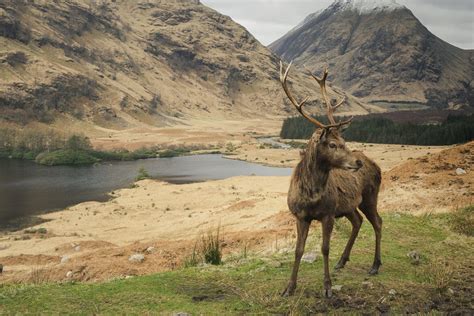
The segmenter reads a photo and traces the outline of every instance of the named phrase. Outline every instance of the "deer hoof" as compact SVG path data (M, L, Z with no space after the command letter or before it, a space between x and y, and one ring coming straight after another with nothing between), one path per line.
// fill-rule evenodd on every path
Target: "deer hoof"
M336 265L334 269L337 270L339 270L345 267L345 262L339 261Z
M378 274L378 268L373 267L368 273L369 275L373 276Z
M332 296L332 289L325 289L324 294L326 298L331 298Z

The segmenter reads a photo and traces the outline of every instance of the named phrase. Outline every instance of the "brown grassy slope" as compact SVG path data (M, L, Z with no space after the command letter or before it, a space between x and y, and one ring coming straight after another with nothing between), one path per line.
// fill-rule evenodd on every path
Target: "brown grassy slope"
M424 156L407 162L396 167L384 174L384 188L381 201L386 209L409 210L416 212L433 212L459 208L473 203L474 197L474 179L472 175L474 171L474 141L469 143L444 150L439 153ZM467 173L460 175L456 174L457 167L462 169Z
M283 95L278 80L278 59L245 29L228 18L195 1L107 1L94 5L85 0L21 4L17 0L0 3L0 105L0 119L22 123L37 121L48 123L55 121L66 122L66 126L72 126L71 122L84 121L89 125L121 130L133 127L164 126L177 123L182 119L198 119L249 118L258 115L283 115L291 109ZM311 80L295 73L295 92L303 98L307 95L319 96ZM346 111L356 113L366 113L356 99L351 97ZM25 53L27 59L15 58L17 52Z

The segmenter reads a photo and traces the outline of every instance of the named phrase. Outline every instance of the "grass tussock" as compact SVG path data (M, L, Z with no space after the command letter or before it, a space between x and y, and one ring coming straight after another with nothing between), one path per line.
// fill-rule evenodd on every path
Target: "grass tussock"
M201 262L202 260L198 249L198 245L197 241L194 245L193 249L191 254L185 258L184 262L184 266L185 268L194 267L198 266Z
M442 292L447 290L450 284L452 284L456 269L454 267L455 263L450 261L445 258L435 258L424 267L424 272L426 276L429 283L434 286L436 291Z
M192 253L185 258L184 263L184 267L193 267L197 266L202 263L214 265L218 265L222 264L222 242L220 238L220 225L215 234L211 230L205 235L201 236L200 240L196 241Z
M144 167L141 167L138 171L137 178L136 176L135 181L140 181L145 179L149 179L150 177L149 173L147 171Z
M27 283L35 285L39 285L46 284L50 282L51 282L53 273L50 269L44 268L36 267L31 270L31 271L27 277L25 284L26 283Z
M219 236L220 227L218 227L215 235L210 231L207 236L203 237L202 242L202 251L205 263L216 265L221 265L222 261L221 242Z

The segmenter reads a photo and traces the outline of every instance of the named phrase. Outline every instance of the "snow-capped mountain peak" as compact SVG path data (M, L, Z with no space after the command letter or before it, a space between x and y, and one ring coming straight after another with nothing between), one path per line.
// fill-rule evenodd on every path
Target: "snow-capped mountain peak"
M335 0L332 6L337 8L341 10L349 10L356 11L362 14L370 13L374 11L392 11L404 8L404 6L396 2L396 0Z

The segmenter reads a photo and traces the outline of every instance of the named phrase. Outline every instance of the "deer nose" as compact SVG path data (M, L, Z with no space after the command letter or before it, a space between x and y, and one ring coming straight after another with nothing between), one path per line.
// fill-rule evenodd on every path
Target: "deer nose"
M363 162L360 160L356 160L356 166L357 164L358 168L361 168L363 166Z

